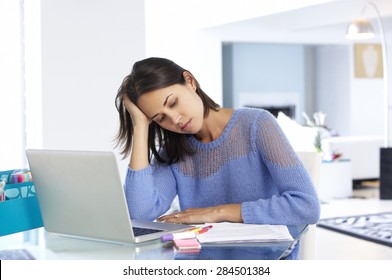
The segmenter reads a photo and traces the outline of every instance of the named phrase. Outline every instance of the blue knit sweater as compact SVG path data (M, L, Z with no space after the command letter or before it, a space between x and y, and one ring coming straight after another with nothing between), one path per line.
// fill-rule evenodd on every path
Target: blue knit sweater
M163 214L169 209L174 198L178 194L180 209L205 207L235 203L241 204L242 216L244 223L293 225L300 224L313 224L318 221L320 213L319 201L310 177L274 117L264 109L237 109L233 114L228 124L219 138L209 143L202 143L198 141L190 134L187 138L189 145L197 152L172 165L163 165L156 162L141 170L128 170L125 183L125 192L132 219L147 220L153 220Z

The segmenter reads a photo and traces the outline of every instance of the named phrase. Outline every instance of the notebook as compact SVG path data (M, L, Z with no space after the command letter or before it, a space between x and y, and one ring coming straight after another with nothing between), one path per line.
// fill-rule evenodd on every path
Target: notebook
M271 242L292 241L294 240L286 225L253 224L234 223L222 222L224 223L211 223L212 227L209 231L195 236L202 245L212 244L239 243L248 242L246 243L259 242Z
M131 220L132 213L129 213L123 187L119 173L116 158L113 152L49 150L36 150L30 149L26 152L43 221L44 227L48 232L88 239L101 240L118 243L137 243L157 239L164 234L182 231L192 228L190 225L186 225L146 221Z

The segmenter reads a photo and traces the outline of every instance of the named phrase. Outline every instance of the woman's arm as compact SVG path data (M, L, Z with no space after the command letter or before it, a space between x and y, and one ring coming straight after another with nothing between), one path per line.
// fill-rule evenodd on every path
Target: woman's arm
M154 164L140 170L133 170L129 167L125 181L125 194L131 218L138 220L152 221L154 220L168 211L177 193L176 186L176 182L170 166L166 165L155 166Z
M129 99L125 94L124 96L124 105L131 117L134 129L133 139L130 160L129 166L134 170L140 170L145 168L149 165L148 156L148 129L150 121L144 113L132 102Z
M256 119L252 130L254 142L257 150L269 171L273 183L271 187L275 187L278 195L273 195L269 198L246 202L242 203L242 215L245 223L287 224L312 224L318 221L320 214L320 204L311 178L274 117L266 112L262 112Z
M124 95L124 105L131 117L134 129L133 134L133 139L129 167L125 181L125 193L128 206L130 213L132 219L145 220L152 220L166 212L169 208L176 194L176 182L170 167L166 165L154 166L150 166L148 158L148 129L150 121L142 111Z
M174 213L159 217L158 221L174 223L180 223L193 224L201 223L228 222L236 222L240 223L243 222L241 214L241 204L225 204L222 205L204 208L190 208L184 211Z

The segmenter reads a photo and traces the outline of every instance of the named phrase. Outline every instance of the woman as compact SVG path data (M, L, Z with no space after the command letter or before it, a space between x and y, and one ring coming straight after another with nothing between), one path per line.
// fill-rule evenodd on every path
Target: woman
M123 81L116 98L116 107L119 113L120 123L117 141L125 158L130 154L130 161L125 183L125 191L132 218L142 220L154 220L177 223L236 222L264 224L313 224L318 221L320 210L318 199L310 178L273 116L265 110L257 109L234 109L221 108L210 98L203 91L193 75L170 60L161 58L148 58L135 63L131 73ZM170 207L177 194L181 211L175 213L164 215Z

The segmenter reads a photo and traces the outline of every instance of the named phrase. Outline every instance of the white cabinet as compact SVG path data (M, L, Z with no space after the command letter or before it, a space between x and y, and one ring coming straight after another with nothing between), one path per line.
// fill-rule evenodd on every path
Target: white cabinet
M337 198L347 198L352 196L352 176L351 161L343 159L342 160L332 161L328 162L324 160L321 165L320 174L319 197L321 201L326 201Z

